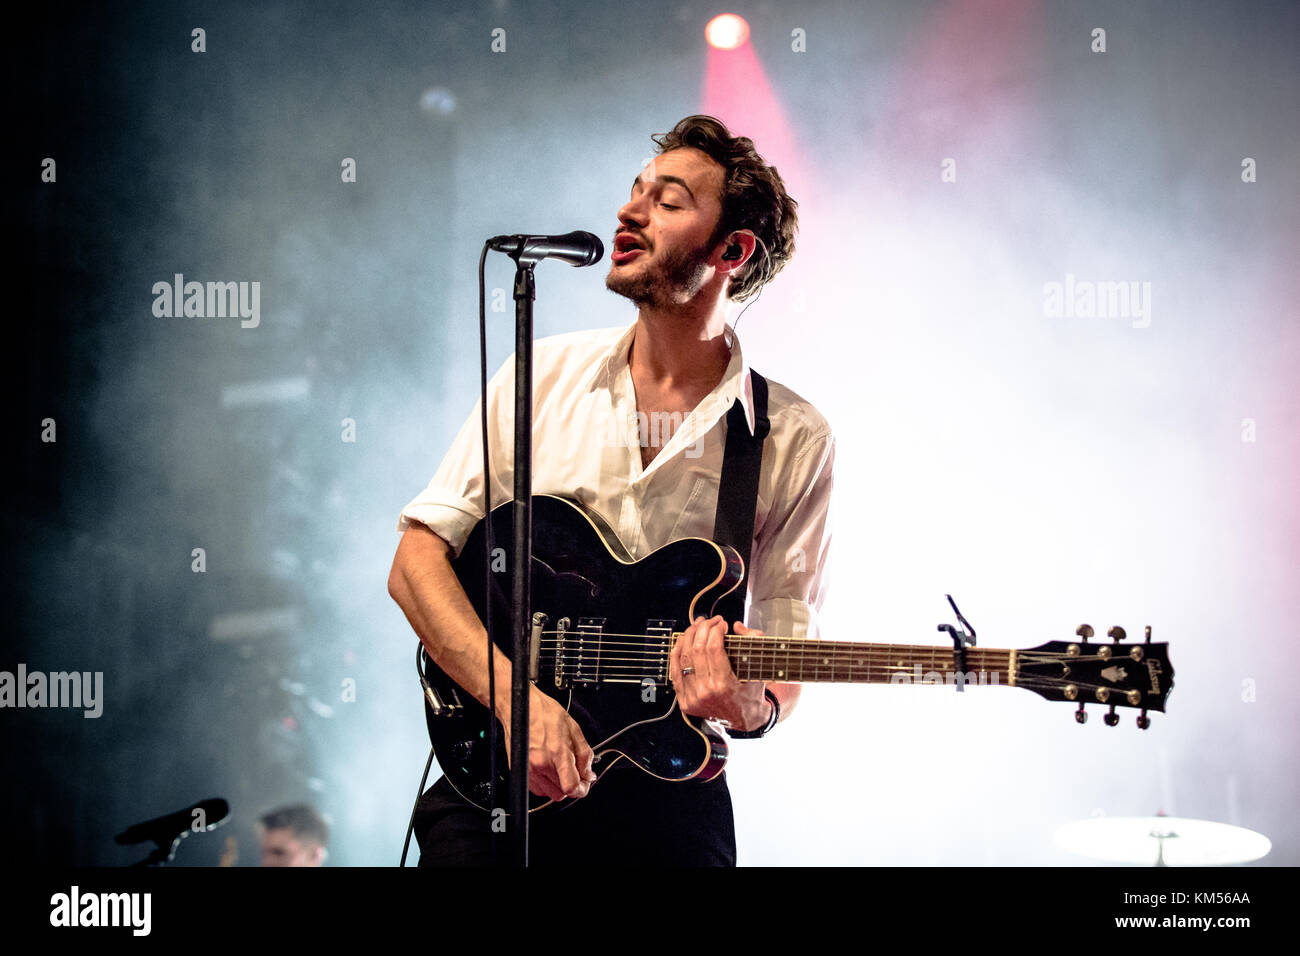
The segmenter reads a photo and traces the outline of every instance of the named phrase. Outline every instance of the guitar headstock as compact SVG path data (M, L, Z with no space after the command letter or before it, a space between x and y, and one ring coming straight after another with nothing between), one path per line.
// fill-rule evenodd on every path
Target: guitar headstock
M1151 643L1151 627L1145 628L1145 643L1125 643L1126 633L1122 627L1113 627L1107 632L1113 643L1090 642L1095 633L1090 625L1082 624L1076 630L1077 642L1056 641L1016 652L1015 685L1035 692L1048 700L1078 703L1076 722L1086 723L1085 704L1094 703L1110 707L1103 719L1108 726L1116 726L1120 718L1115 712L1117 707L1140 708L1137 724L1140 729L1148 729L1150 722L1146 711L1164 712L1166 700L1172 689L1174 672L1167 655L1168 645Z

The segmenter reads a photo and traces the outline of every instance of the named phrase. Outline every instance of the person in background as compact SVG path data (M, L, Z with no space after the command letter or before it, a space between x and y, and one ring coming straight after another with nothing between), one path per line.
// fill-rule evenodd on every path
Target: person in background
M263 815L260 820L262 867L310 866L321 867L326 859L329 833L328 824L315 808L307 804L297 804L274 809Z

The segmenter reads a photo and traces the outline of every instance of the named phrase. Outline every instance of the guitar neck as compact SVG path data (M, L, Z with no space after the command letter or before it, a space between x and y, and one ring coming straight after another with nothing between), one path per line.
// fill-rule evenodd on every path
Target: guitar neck
M801 683L952 683L957 681L953 647L810 640L750 635L727 635L725 643L728 658L737 677L742 681L755 680ZM973 684L1015 684L1016 651L1004 649L966 648L966 682Z

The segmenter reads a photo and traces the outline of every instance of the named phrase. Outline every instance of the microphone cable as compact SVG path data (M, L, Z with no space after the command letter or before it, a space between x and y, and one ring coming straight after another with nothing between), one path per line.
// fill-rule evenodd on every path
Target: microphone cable
M418 787L416 800L409 820L400 860L399 867L405 867L419 801L424 792L424 788L434 757L434 751L431 745L424 770ZM420 671L420 660L417 652L417 671Z
M481 393L480 405L482 434L485 544L484 551L484 599L483 620L487 637L487 658L489 682L489 782L488 801L490 814L496 807L497 748L498 735L495 706L496 701L495 648L492 638L491 610L493 601L491 564L494 547L491 496L491 477L489 457L488 398L488 374L486 336L485 281L485 261L491 245L490 240L484 243L478 266ZM491 827L492 841L497 842L497 830Z
M490 248L490 240L484 243L478 264L480 355L480 399L483 463L485 548L484 553L484 598L483 621L487 636L489 688L489 811L496 806L497 750L498 734L495 710L496 695L495 658L491 619L492 597L491 565L494 541L492 523L490 463L488 440L489 435L487 407L488 401L485 288L485 261ZM435 754L431 746L408 825L399 866L404 867L414 826L415 815ZM421 664L421 645L417 650L417 673L427 693L430 689ZM493 829L492 841L497 842L497 832Z

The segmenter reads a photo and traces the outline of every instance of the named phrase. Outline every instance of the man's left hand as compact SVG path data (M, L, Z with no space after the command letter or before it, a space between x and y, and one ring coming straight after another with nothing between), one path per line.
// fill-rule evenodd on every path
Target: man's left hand
M741 681L736 677L725 652L726 622L720 615L709 619L697 618L677 640L670 654L670 675L681 709L685 714L723 720L736 730L755 730L765 725L771 714L771 706L765 698L763 681ZM763 632L750 629L737 620L734 626L734 634L760 636Z

